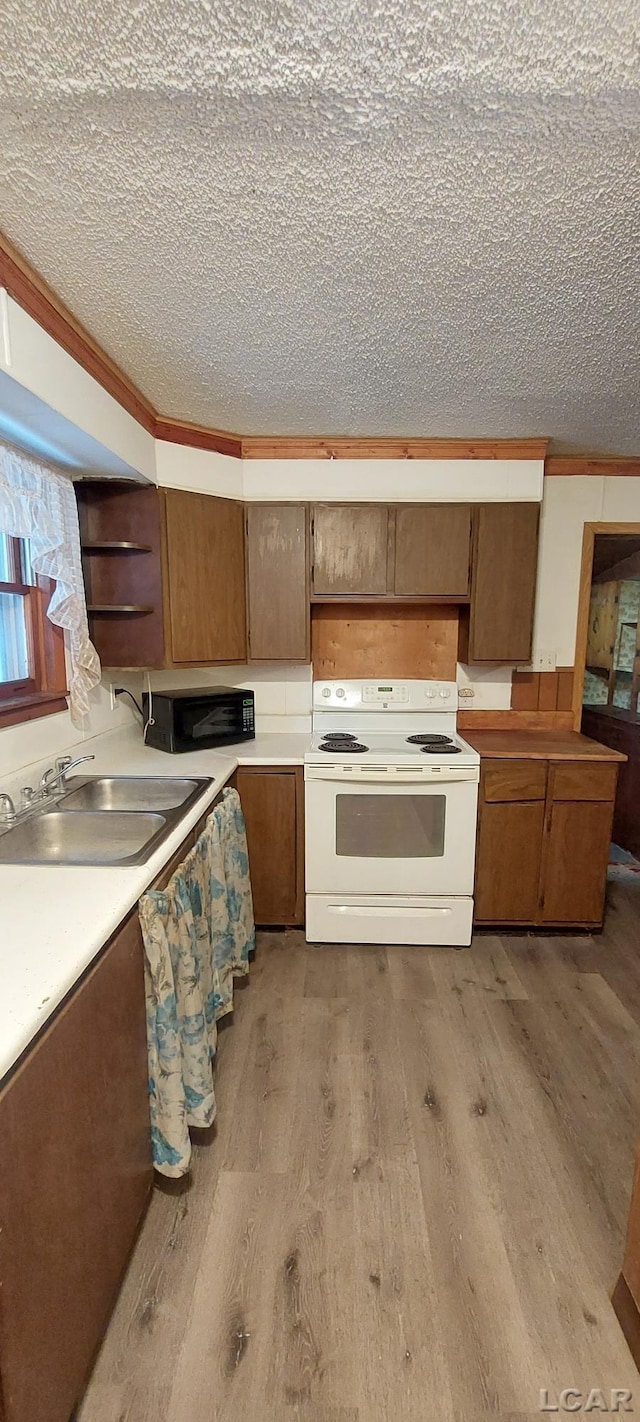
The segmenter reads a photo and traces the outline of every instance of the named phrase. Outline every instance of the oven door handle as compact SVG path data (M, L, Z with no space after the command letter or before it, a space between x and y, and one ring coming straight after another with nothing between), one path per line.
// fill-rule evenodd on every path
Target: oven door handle
M391 767L387 770L361 767L338 769L323 766L305 765L305 780L327 780L338 784L349 781L364 784L370 783L391 784L409 784L417 786L430 787L458 782L479 782L479 767L443 768L434 772L431 768L423 773L413 768Z

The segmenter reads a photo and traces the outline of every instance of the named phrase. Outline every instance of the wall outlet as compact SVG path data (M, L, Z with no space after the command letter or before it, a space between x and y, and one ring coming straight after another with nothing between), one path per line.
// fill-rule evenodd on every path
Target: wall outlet
M534 657L529 665L520 665L515 669L519 672L551 672L556 670L557 666L557 652L545 652L538 654Z
M556 670L557 662L557 654L554 650L553 652L544 652L536 656L533 662L533 667L534 671L543 672L551 672Z

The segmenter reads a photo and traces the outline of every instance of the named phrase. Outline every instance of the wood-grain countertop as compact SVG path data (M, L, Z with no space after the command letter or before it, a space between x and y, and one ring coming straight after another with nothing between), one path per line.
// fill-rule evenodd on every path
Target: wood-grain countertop
M480 730L476 732L465 730L464 739L478 751L483 758L519 758L543 759L553 761L572 761L593 760L623 762L628 758L623 754L574 731Z

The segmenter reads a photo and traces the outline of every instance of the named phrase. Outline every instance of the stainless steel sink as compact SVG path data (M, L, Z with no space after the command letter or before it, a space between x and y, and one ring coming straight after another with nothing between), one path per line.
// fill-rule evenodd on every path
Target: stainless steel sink
M103 777L73 777L62 796L49 808L46 804L30 813L0 835L0 863L30 864L138 866L145 863L212 783L211 777Z
M167 824L164 815L147 812L86 812L70 813L60 810L49 810L23 820L0 837L0 863L88 865L135 865L144 863L164 836Z
M73 789L73 780L69 781L70 790L59 803L59 808L66 810L98 810L111 811L168 810L183 806L202 791L203 782L193 778L130 777L82 777L78 788Z

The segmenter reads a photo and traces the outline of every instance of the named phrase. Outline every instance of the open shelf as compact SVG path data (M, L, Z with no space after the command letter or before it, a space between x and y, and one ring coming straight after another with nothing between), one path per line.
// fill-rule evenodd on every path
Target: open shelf
M152 614L156 609L152 606L147 605L125 604L120 605L102 604L87 605L87 613L90 615L116 615L139 614Z
M147 552L152 551L151 545L127 540L96 541L82 543L82 552L99 552L97 553L116 551Z

